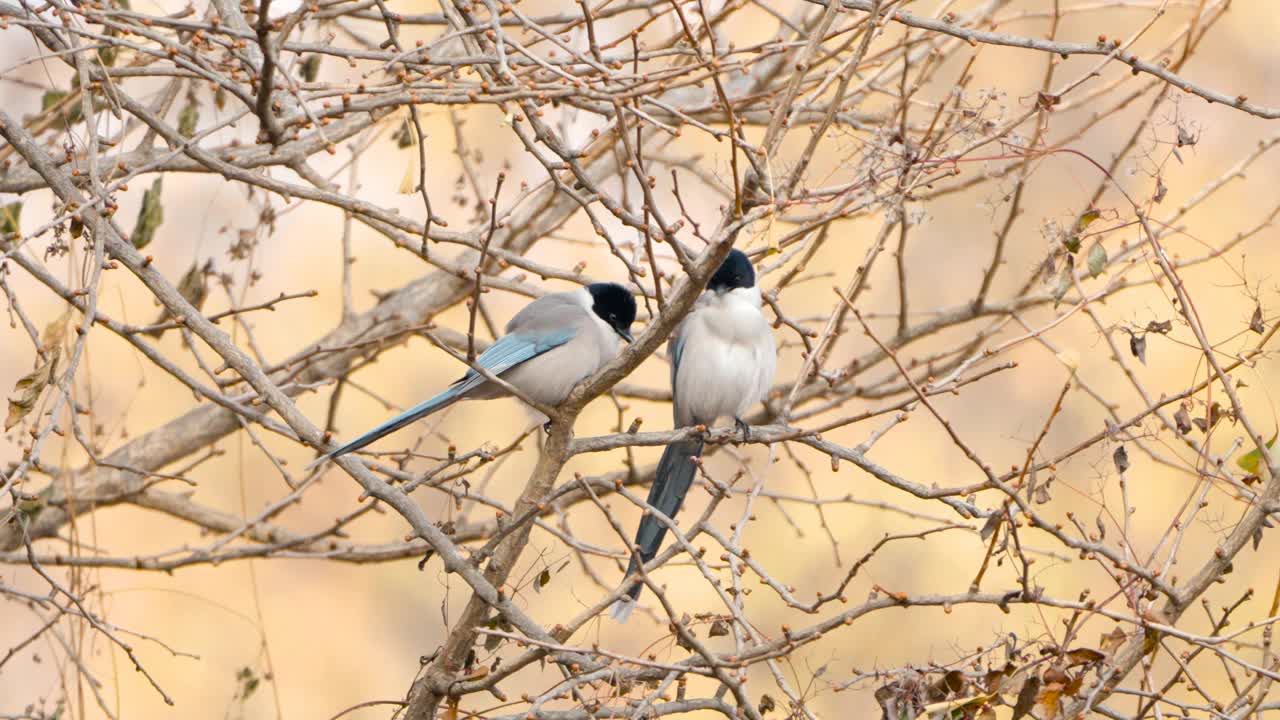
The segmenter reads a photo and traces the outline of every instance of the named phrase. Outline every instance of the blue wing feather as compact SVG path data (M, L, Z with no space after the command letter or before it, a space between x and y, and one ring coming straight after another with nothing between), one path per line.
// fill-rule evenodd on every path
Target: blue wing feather
M566 328L542 333L514 333L502 337L477 357L476 364L494 375L500 375L507 370L568 342L576 333L576 328ZM486 377L472 369L449 388L428 400L402 413L320 458L334 458L359 449L411 423L451 404L485 382Z

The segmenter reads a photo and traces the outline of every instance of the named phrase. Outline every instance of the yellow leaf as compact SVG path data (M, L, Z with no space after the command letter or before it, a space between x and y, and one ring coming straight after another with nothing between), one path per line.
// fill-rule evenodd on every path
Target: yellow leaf
M1255 449L1238 458L1237 465L1247 472L1254 475L1259 474L1261 459L1261 454L1259 449ZM1280 428L1266 444L1266 448L1271 449L1280 434Z
M16 425L32 411L44 389L49 383L54 374L61 350L58 345L51 349L48 359L33 371L19 379L14 385L15 395L8 400L8 413L3 427L7 431Z
M1080 215L1076 223L1075 228L1076 233L1082 233L1091 224L1100 217L1100 211L1095 208L1090 208Z

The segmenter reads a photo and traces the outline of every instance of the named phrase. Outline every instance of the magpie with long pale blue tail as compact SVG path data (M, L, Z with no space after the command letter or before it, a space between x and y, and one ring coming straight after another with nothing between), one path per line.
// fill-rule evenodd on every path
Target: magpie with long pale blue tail
M732 417L747 440L750 432L743 418L754 404L764 400L772 384L776 365L776 346L771 326L762 313L762 298L750 260L743 252L733 248L717 270L690 313L675 330L669 342L674 421L677 428L699 425L712 426L719 417ZM690 488L703 447L702 438L669 443L661 457L647 501L648 505L672 520L676 516ZM642 583L631 578L643 564L657 556L668 527L651 513L645 513L640 522L628 571L629 585L625 595L612 606L611 615L620 622L626 622L642 590Z
M636 315L635 299L627 289L615 283L596 283L571 291L546 295L530 303L514 316L505 328L505 334L476 358L475 364L520 391L526 397L545 406L553 407L563 402L576 385L593 374L616 356L619 350L618 340L633 341L630 329ZM420 419L465 399L490 399L511 395L507 389L488 380L473 368L444 391L320 457L312 465L353 452Z

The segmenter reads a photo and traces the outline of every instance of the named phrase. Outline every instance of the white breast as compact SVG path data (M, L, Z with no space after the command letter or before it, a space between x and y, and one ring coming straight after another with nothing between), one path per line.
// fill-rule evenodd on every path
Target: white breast
M765 396L772 382L776 360L776 348L771 329L762 313L759 288L738 288L725 293L707 292L699 301L681 331L683 340L674 389L677 424L713 424L719 417L741 417Z

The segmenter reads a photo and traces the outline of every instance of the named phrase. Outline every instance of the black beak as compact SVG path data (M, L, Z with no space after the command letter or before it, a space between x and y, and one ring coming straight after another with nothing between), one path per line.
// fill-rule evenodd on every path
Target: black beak
M631 333L626 329L616 328L615 326L615 331L622 339L628 343L634 342L634 339Z

